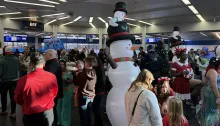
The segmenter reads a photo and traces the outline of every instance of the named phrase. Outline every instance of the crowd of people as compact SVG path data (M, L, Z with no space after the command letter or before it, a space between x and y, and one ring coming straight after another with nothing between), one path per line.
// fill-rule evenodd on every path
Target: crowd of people
M71 126L72 107L79 107L79 113L81 126L103 126L103 119L105 108L103 102L104 96L109 89L107 83L105 66L112 63L113 59L107 54L104 49L100 49L98 56L93 49L86 55L86 47L80 52L77 48L69 51L63 50L57 51L49 48L45 53L40 52L31 47L24 47L24 52L21 54L14 53L12 47L5 46L3 50L3 56L0 60L0 90L2 109L0 115L4 116L8 114L7 109L7 95L9 91L11 108L10 119L16 119L16 104L22 105L23 120L24 126ZM146 53L142 47L139 48L140 52L138 55L134 50L134 65L139 66L141 71L137 77L132 83L125 95L125 106L128 125L133 126L145 125L152 126L189 126L187 114L184 111L184 107L189 106L197 110L196 116L201 126L210 126L217 125L219 120L219 113L218 106L220 105L219 84L219 76L220 60L214 56L210 61L205 73L206 80L202 82L201 78L195 79L196 74L201 74L198 69L199 62L202 63L201 57L202 53L199 49L195 52L192 48L187 55L187 49L181 48L176 48L175 53L178 59L176 62L169 62L169 57L166 49L165 51L163 42L158 42L157 46L149 45ZM68 69L67 62L74 62L74 69ZM92 123L92 112L96 117L93 125Z

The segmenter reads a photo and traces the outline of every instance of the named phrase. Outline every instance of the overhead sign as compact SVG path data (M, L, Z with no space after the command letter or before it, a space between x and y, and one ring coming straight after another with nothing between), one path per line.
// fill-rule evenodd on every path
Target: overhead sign
M21 24L21 30L27 30L40 31L44 31L44 24L39 22L29 21L22 21Z

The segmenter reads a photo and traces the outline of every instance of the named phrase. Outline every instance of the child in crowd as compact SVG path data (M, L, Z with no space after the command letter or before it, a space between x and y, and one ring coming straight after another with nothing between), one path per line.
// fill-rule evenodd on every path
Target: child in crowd
M175 97L180 99L183 100L190 100L191 98L190 91L190 87L189 80L192 79L193 74L193 71L190 65L187 61L187 56L186 49L178 48L177 48L175 52L177 56L180 60L176 62L174 62L172 66L172 70L171 73L173 77L175 77L174 81L172 85L172 89L173 89L175 93Z
M163 116L167 114L167 108L168 110L167 106L168 98L174 96L174 91L170 88L169 84L170 80L170 78L166 77L162 77L158 79L158 83L152 91L154 92L157 97L161 112L162 117Z
M96 77L96 73L94 69L92 68L95 66L96 62L95 58L90 56L89 55L86 59L85 57L85 69L83 70L84 71L79 73L76 79L76 84L80 85L79 86L78 91L79 109L79 112L80 116L81 126L92 126L91 111L92 108L91 103L92 103L95 96L95 91Z
M182 102L181 100L174 97L172 99L171 97L168 101L168 112L163 118L163 126L189 126L188 122L183 113L183 107Z
M76 79L79 73L83 71L84 67L84 63L82 61L78 61L77 60L76 65L77 70L73 72L74 78L75 79ZM78 105L78 86L76 86L74 89L74 94L75 92L74 99L74 106L77 107ZM74 84L76 85L78 84Z

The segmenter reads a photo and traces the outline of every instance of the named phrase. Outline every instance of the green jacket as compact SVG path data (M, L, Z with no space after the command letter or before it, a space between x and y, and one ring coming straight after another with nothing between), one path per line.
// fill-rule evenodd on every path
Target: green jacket
M13 55L8 55L4 56L4 57L0 59L0 79L2 82L13 81L18 80L19 76L19 72L20 64L19 59Z

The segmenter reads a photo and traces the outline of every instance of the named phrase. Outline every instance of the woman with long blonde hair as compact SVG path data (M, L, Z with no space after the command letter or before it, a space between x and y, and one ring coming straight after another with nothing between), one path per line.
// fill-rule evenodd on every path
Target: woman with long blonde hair
M169 99L168 104L168 114L163 117L163 126L189 126L188 122L184 115L183 110L183 105L182 100L178 99L174 97L173 97Z
M154 79L152 73L148 70L145 69L141 71L136 79L131 85L127 92L126 93L125 98L125 102L126 114L127 118L128 126L141 126L139 125L148 126L162 126L162 118L161 116L157 98L156 98L155 94L151 91L153 87L152 84L151 84Z

